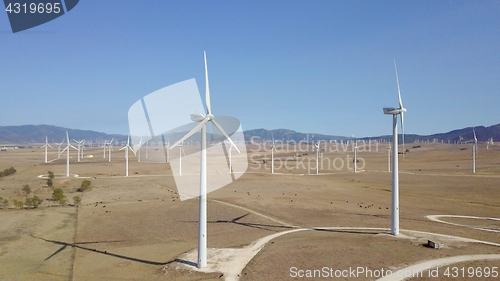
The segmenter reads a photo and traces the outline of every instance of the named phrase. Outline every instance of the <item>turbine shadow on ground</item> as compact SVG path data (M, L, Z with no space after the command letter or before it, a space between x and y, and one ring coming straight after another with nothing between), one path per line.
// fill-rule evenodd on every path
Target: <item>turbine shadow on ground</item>
M121 255L116 254L105 251L94 249L89 248L78 245L81 244L88 244L101 243L124 242L122 241L107 241L89 242L73 243L69 243L61 241L51 240L39 237L34 236L32 235L33 238L40 239L46 242L52 243L63 246L46 258L45 261L51 258L61 252L69 246L70 247L76 248L89 251L114 257L141 263L152 265L160 265L164 266L175 262L183 264L190 266L197 266L197 264L192 262L180 259L175 259L170 261L164 262L160 262L152 261Z
M271 228L277 228L284 229L282 228L288 229L292 229L296 227L280 225L263 224L259 223L244 222L240 222L239 220L249 215L251 213L247 213L247 214L237 217L231 220L222 220L208 221L208 223L215 224L220 224L225 223L234 224L247 227L251 227L265 230L270 231L279 231ZM189 223L198 223L198 221L182 221L180 222Z

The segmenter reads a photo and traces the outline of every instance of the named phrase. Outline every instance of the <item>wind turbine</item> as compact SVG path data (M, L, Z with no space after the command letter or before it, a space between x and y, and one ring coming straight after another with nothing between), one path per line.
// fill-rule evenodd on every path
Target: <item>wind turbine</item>
M113 139L112 137L112 139L108 144L108 155L109 157L108 162L111 162L111 152L113 148L112 144L113 142L114 137Z
M103 148L103 158L106 158L106 148L107 144L105 140L104 139L103 144L101 147Z
M357 139L355 140L354 155L354 173L357 173L357 152L358 148L357 143Z
M53 147L49 145L48 142L48 138L46 135L46 141L45 145L42 146L42 148L45 148L45 163L48 163L48 147L52 148Z
M398 116L399 114L401 117L401 125L403 136L403 145L404 143L404 114L407 110L403 106L400 91L399 82L396 64L394 60L398 91L399 108L383 108L384 114L393 116L393 158L393 166L392 189L391 194L392 198L391 215L391 235L399 235L399 180L398 157L398 134L397 130Z
M77 161L80 162L81 162L81 157L80 159L81 151L81 147L84 141L85 140L78 141L74 139L72 140L79 145L77 146L78 152L78 157Z
M58 147L58 160L60 158L61 154L61 149L60 149L62 144L64 143L64 138L63 141L60 143L56 143L56 144Z
M195 122L199 122L199 124L183 137L174 144L170 149L177 146L197 132L201 130L200 173L200 187L199 210L199 224L198 247L198 268L207 267L207 199L206 195L207 187L207 161L206 159L207 155L206 151L207 141L206 137L207 127L207 123L210 122L222 133L233 147L240 153L240 152L229 136L215 120L211 110L208 75L206 53L204 53L205 63L206 89L206 98L207 114L191 114L191 120Z
M319 146L319 142L317 143L315 143L314 146L316 149L316 174L319 174L319 153L320 149Z
M139 144L135 145L134 144L134 148L136 146L138 147L138 151L136 152L138 160L138 162L141 162L141 155L142 141L142 137L139 142Z
M472 149L472 173L475 174L476 170L476 157L477 143L477 139L474 127L473 126L473 131L474 141Z
M67 145L65 149L62 152L66 151L67 153L67 162L66 173L66 177L69 177L69 166L70 152L70 148L72 148L76 150L78 150L77 148L72 145L71 144L69 138L68 133L66 130L67 140Z
M133 152L134 152L133 148L130 145L130 136L128 136L127 143L125 146L120 149L121 150L125 150L126 168L126 177L130 176L129 175L129 160L128 153L129 149Z

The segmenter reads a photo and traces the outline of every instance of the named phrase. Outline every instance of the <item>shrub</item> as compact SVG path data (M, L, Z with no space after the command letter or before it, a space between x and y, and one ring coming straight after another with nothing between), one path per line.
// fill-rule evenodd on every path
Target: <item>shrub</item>
M77 191L82 192L86 191L86 190L90 189L91 183L91 181L89 180L83 180L81 186Z
M15 200L13 202L15 208L22 208L24 205L25 204L21 201Z
M48 187L52 187L53 185L53 181L50 177L48 180L47 178L47 183L46 183Z
M26 196L27 196L31 193L31 189L28 184L25 184L22 189L23 194Z
M66 196L64 194L62 189L60 188L55 188L53 192L52 198L54 201L58 201L60 205L64 205L66 202Z
M0 198L0 206L7 207L8 205L8 200L1 197Z
M81 197L77 196L74 196L73 199L74 203L76 206L80 205L81 201Z
M2 177L14 174L15 172L16 174L16 169L12 167L10 168L3 170L5 171L0 171L0 177Z
M49 179L53 179L54 177L54 173L50 171L48 171L48 175Z
M36 208L44 201L37 196L32 197L34 198L27 198L26 201L26 206L30 208Z

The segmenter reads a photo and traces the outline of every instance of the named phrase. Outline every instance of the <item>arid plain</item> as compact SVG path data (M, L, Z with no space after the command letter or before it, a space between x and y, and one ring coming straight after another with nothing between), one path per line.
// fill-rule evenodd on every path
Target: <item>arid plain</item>
M279 147L275 154L276 175L270 172L270 151L247 146L249 169L238 180L208 195L208 248L213 249L242 249L269 235L275 235L252 256L237 277L241 280L293 280L290 269L315 270L325 267L342 270L359 267L375 270L383 268L395 271L420 262L448 257L467 255L500 254L500 221L493 218L500 218L500 148L479 144L476 175L471 173L471 144L426 144L406 144L410 152L400 157L400 217L401 237L390 237L391 173L387 171L387 143L382 143L368 151L361 150L357 156L365 161L361 172L353 173L353 151L332 151L328 147L321 154L322 159L344 159L344 166L339 169L325 163L315 176L315 155L311 146L295 147ZM169 164L138 163L131 155L130 177L124 177L124 153L115 149L110 163L100 148L87 148L84 155L94 155L77 164L75 152L71 156L71 178L65 178L66 158L57 159L57 150L49 150L49 163L44 163L44 149L34 147L0 152L0 170L15 167L16 174L0 178L0 197L10 200L9 205L0 209L0 280L217 280L234 278L223 272L204 273L194 270L193 261L188 259L197 249L198 200L180 201ZM53 187L63 189L70 205L61 206L47 199L36 209L14 209L12 200L24 200L21 190L26 183L30 186L33 194L45 199L52 198L52 189L46 186L47 171L55 172ZM500 259L461 262L449 266L500 267ZM444 249L433 249L425 246L428 239L444 243ZM440 223L427 217L432 215L455 215L494 219L478 219L463 217L439 217ZM356 277L335 277L322 279L377 280L363 275ZM77 191L84 179L91 180L91 189L84 192ZM79 196L83 199L78 207L73 206L73 196ZM442 271L438 277L431 280L459 280L444 276ZM288 167L278 167L287 158ZM323 278L303 278L310 280Z

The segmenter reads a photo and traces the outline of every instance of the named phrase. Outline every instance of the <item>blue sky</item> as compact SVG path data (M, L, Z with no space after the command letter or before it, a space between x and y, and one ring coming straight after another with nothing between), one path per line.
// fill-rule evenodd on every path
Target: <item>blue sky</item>
M226 115L240 118L244 129L264 128L269 129L285 128L303 132L343 135L367 136L391 134L391 118L381 112L384 106L397 106L397 95L393 59L397 61L404 106L408 109L405 119L406 133L429 134L470 126L500 124L500 2L496 1L158 1L83 0L66 15L45 24L23 32L12 34L6 12L0 12L0 89L2 98L0 125L46 124L124 134L128 131L127 111L132 104L145 95L169 85L192 78L196 78L200 92L205 93L203 51L207 50L213 112L217 115Z

